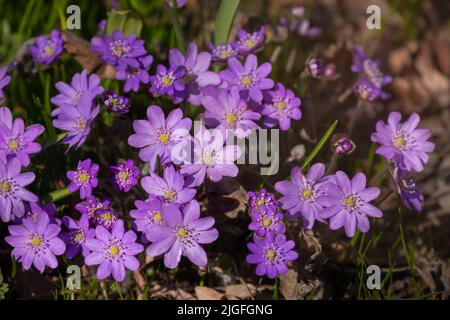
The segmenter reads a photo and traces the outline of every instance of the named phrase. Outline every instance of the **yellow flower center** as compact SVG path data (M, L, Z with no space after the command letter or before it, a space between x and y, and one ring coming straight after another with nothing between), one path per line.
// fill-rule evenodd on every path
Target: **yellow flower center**
M187 233L185 229L181 228L180 228L177 233L178 235L178 237L182 238L186 237Z
M356 202L355 198L351 196L349 196L344 200L344 204L347 206L354 206Z
M166 143L168 141L169 137L170 136L166 133L161 133L163 134L160 134L159 138L161 143Z
M405 146L406 145L406 141L403 137L399 136L394 139L394 144L397 148L401 148Z
M112 220L112 215L108 213L106 214L105 214L102 216L103 220L108 221Z
M275 258L275 252L272 250L268 250L267 254L266 255L267 259L272 260Z
M257 205L260 206L265 204L265 200L264 199L260 199L257 201Z
M207 152L203 154L203 160L204 164L209 165L215 164L214 163L214 159L213 155L209 152Z
M162 81L163 84L166 85L166 86L171 84L172 80L171 78L167 76L163 76L161 81Z
M233 113L229 113L227 116L227 120L230 124L234 124L237 120L237 118L235 114Z
M128 172L120 172L118 175L121 180L125 180L128 179L129 175Z
M284 101L280 101L276 103L277 108L281 110L287 109L286 108L286 103Z
M6 192L10 191L11 188L9 183L5 181L6 182L3 182L0 186L1 190L5 191Z
M250 86L252 84L252 80L251 76L247 75L243 77L242 80L242 84L245 86Z
M170 190L166 191L164 195L165 199L171 201L169 200L173 200L176 194L174 191Z
M109 251L110 254L114 256L115 255L119 254L119 248L116 246L111 246L108 251Z
M248 48L252 48L255 44L254 40L250 39L249 38L246 42L247 49Z
M19 148L19 144L17 140L15 139L13 139L8 142L8 146L10 150L15 151Z
M154 221L159 222L162 220L162 216L160 212L158 212L154 214L153 219Z
M53 54L55 50L56 49L52 46L46 46L44 52L45 52L45 56L49 57L49 56L53 55Z
M78 177L79 181L85 182L88 181L89 177L90 176L86 173L81 173Z
M263 223L262 223L264 227L268 227L272 224L272 220L267 218L265 218L264 220L263 218Z
M80 232L78 232L75 236L75 238L77 241L81 241L83 238L83 234Z
M41 245L42 243L43 242L41 237L37 235L36 236L35 235L31 241L31 244L36 247Z
M306 189L303 191L303 195L305 199L309 199L311 198L313 194L311 190L310 189Z

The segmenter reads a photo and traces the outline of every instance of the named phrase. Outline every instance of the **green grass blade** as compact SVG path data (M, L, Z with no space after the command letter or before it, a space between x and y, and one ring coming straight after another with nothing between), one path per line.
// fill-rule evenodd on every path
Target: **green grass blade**
M177 40L178 48L179 48L181 52L185 53L187 48L187 46L185 38L178 18L176 1L172 1L174 2L173 7L169 6L169 10L170 18L171 18L174 29L175 35Z
M303 164L301 169L303 170L309 166L309 165L314 159L323 147L334 131L338 123L337 119L333 123L327 130L313 150L308 156L305 160Z
M214 40L216 45L227 42L229 33L231 29L232 22L233 22L235 14L239 5L240 0L222 0L217 14L214 35Z

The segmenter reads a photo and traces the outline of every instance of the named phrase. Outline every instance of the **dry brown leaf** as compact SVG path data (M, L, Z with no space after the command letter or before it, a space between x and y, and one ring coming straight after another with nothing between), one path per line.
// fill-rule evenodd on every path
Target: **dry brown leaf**
M230 300L230 298L247 299L252 298L255 293L256 293L256 287L250 284L236 284L234 285L230 285L225 287L225 293L226 297Z
M71 31L67 30L62 30L62 37L64 41L64 47L67 52L73 55L75 60L89 73L93 72L100 67L103 63L98 57L98 53L91 50L91 44L86 40L77 36L76 34Z
M220 300L223 298L224 294L221 293L212 288L206 287L202 286L204 287L197 286L196 288L195 286L195 291L196 295L199 300Z
M280 276L280 293L284 296L286 300L300 300L304 299L306 295L319 285L319 280L314 279L305 283L302 279L298 279L299 275L295 270L289 269L288 273L284 275Z
M224 177L220 182L211 184L208 188L208 201L207 205L208 211L214 214L223 214L230 218L236 218L240 212L245 212L248 199L247 192L236 179L229 177Z

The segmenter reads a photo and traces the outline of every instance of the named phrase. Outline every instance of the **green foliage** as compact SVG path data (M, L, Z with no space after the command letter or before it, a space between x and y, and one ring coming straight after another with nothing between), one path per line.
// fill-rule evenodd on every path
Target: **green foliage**
M8 284L3 282L4 279L0 268L0 300L4 299L7 292L8 292L9 288L8 289Z

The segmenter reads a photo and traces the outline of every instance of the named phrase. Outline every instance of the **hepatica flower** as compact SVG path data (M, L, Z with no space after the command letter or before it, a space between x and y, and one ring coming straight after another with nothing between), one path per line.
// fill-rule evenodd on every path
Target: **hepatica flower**
M151 170L154 170L158 155L163 165L164 164L170 163L171 153L174 146L188 137L192 124L192 120L188 118L184 118L181 109L176 109L170 112L167 119L159 106L151 106L147 108L147 116L148 120L137 120L133 121L133 126L135 133L128 138L129 145L138 148L142 148L139 152L139 156L141 160L150 162Z
M349 138L345 136L340 136L342 137L339 137L333 142L332 147L333 152L338 155L348 155L350 154L355 150L356 146L354 142Z
M10 235L5 237L5 241L13 247L12 254L16 261L21 262L24 269L29 270L33 264L42 274L46 265L53 269L58 266L58 262L55 256L62 255L65 251L66 247L63 241L57 237L61 228L58 224L51 223L47 214L39 214L36 220L32 218L24 218L21 225L12 225L8 227Z
M136 271L139 267L139 261L135 256L143 251L144 247L140 244L136 242L136 234L131 230L125 232L124 228L124 224L122 220L118 220L113 224L111 232L101 226L97 226L95 230L96 239L87 239L85 244L92 252L84 259L87 266L98 265L97 274L97 279L101 280L105 279L111 275L115 280L120 282L125 279L126 269Z
M377 148L376 153L384 157L388 160L392 160L402 169L407 171L414 170L418 172L422 171L429 158L428 153L433 151L435 146L433 143L428 141L432 131L425 129L418 129L417 126L420 121L420 116L414 112L404 123L400 122L402 117L399 112L390 112L387 123L380 120L376 125L376 132L372 134L371 139L372 141L381 145Z
M119 30L114 30L111 36L102 33L102 37L95 37L91 39L92 46L92 50L100 54L100 58L107 64L117 67L118 70L123 70L128 67L139 68L140 64L138 58L147 54L144 44L145 44L143 40L138 40L136 35L133 34L126 36Z
M326 195L321 198L326 208L321 211L322 218L329 219L329 225L332 230L336 230L344 226L347 237L353 237L357 228L362 232L367 232L370 227L368 217L380 217L384 214L369 202L377 198L380 193L380 189L373 187L366 188L366 176L362 173L358 173L350 180L348 176L343 171L339 171L326 183Z
M150 76L151 85L149 89L151 93L156 92L157 95L161 95L166 94L172 97L176 94L180 96L185 89L185 85L182 80L185 74L184 68L172 66L168 69L163 65L157 65L157 71L156 75Z
M353 85L353 89L355 93L361 100L368 101L374 101L379 98L384 99L386 99L388 96L375 86L369 81L364 79L360 79L357 83Z
M249 200L248 199L249 209L250 213L254 212L258 213L262 213L262 212L266 213L268 212L273 213L277 211L279 204L275 197L276 196L272 193L267 192L267 190L263 188L258 193L252 192L248 192L248 196Z
M185 6L187 2L187 0L175 0L176 2L176 4L177 8L181 8ZM165 1L169 6L173 7L173 4L174 0L165 0Z
M128 113L129 111L130 106L129 99L125 97L117 95L117 93L111 90L106 92L105 92L102 98L103 102L103 103L109 111L118 113L123 114Z
M119 190L126 192L130 191L132 187L138 183L138 177L140 173L139 168L135 167L133 161L130 159L125 161L119 161L117 165L110 167L111 172L114 174L113 181Z
M295 246L294 241L290 240L287 241L285 236L281 234L273 235L271 234L263 239L259 239L255 236L253 240L254 241L247 244L248 248L251 252L246 258L247 263L256 264L256 274L260 276L266 275L273 280L277 275L282 275L287 273L288 269L285 262L295 261L298 257L298 253L293 250Z
M228 58L237 56L238 52L235 48L236 45L233 43L223 43L217 46L212 45L210 42L209 47L211 54L212 60L217 61L226 61Z
M93 164L91 159L87 159L79 162L76 170L71 170L67 171L67 178L71 181L68 188L70 192L74 192L79 190L81 199L85 199L86 197L91 196L93 188L97 187L98 183L97 175L99 168L98 164Z
M46 64L51 64L63 51L63 40L60 32L53 29L49 37L45 36L38 36L34 44L29 47L29 51L35 62Z
M237 86L243 99L247 100L251 99L259 103L263 98L263 91L270 89L274 86L273 80L267 78L272 69L271 63L264 63L258 67L257 63L257 59L255 55L251 54L246 59L244 66L239 61L239 60L233 57L228 59L228 69L220 72L220 77L231 86Z
M396 167L394 171L394 178L398 194L401 196L401 200L405 207L411 210L419 212L422 210L422 206L424 201L424 197L422 193L418 187L413 179L409 176L408 172Z
M186 176L186 186L198 186L203 183L206 176L213 182L218 182L225 176L236 177L238 173L238 168L234 162L240 157L241 153L239 146L235 145L229 145L223 146L226 140L221 130L215 129L208 130L202 124L195 134L193 140L188 142L192 148L192 158L190 152L188 157L183 158L180 172Z
M60 238L65 242L67 249L65 255L67 259L71 259L78 255L81 252L84 258L88 255L90 251L85 245L87 239L95 237L95 230L89 228L89 216L86 214L82 214L78 222L67 215L63 217L63 222L68 231L60 235Z
M117 215L113 210L112 208L108 207L104 208L100 208L95 211L95 224L98 226L102 226L107 229L111 229L113 225L118 219Z
M144 84L148 84L150 81L150 76L147 71L151 65L153 61L153 57L150 55L146 55L148 56L141 57L137 59L139 63L139 67L136 68L132 67L128 67L123 70L116 70L116 79L125 81L124 87L124 91L127 92L132 91L137 92L141 83Z
M33 141L46 129L41 125L37 124L25 127L24 121L20 118L18 118L13 121L12 115L9 109L5 107L0 108L0 161L6 163L8 159L15 158L19 159L21 165L25 167L29 165L30 161L30 157L29 155L37 153L41 150L40 144Z
M94 196L87 196L85 201L77 204L75 205L75 209L82 214L88 215L92 222L95 222L96 215L96 211L100 209L105 209L110 207L110 201L106 199L102 200Z
M324 176L325 172L325 165L318 163L312 166L306 175L303 175L299 167L294 167L291 171L291 181L280 181L275 184L275 189L284 196L278 201L282 204L283 209L288 210L291 215L301 215L303 218L304 225L307 229L311 229L313 227L315 220L323 221L320 215L320 213L325 203L323 202L322 198L325 193L325 188L324 184L326 180Z
M155 199L146 201L136 200L135 203L136 209L130 211L130 215L134 220L134 224L137 230L145 234L152 228L155 226L161 226L165 224L162 213L163 202L160 199L156 198Z
M286 131L291 127L291 120L299 120L302 115L300 108L301 102L300 98L296 97L292 90L285 88L281 83L277 83L273 91L268 91L265 96L265 102L261 111L261 114L265 116L263 122L266 127L271 128L275 126L278 122L281 130Z
M11 214L13 214L17 217L21 217L25 214L24 202L36 202L39 200L36 195L25 189L25 187L33 182L35 178L35 174L31 172L20 173L21 169L21 165L19 159L13 158L5 164L0 163L0 217L3 222L8 222L11 218Z
M254 231L258 237L264 237L270 234L277 233L284 233L286 229L283 223L283 214L277 211L259 211L261 212L254 211L250 211L250 216L252 221L249 225L248 229Z
M11 76L7 74L8 68L9 67L2 67L4 68L0 68L0 103L4 96L3 89L8 85L11 80Z
M206 266L207 262L207 257L206 253L200 244L206 244L214 242L218 237L218 231L213 226L215 222L214 218L210 217L200 218L200 207L197 201L194 200L185 205L181 212L177 207L171 206L164 207L162 211L163 217L167 225L161 226L156 226L148 230L146 236L152 243L147 249L147 255L155 257L164 254L164 262L165 266L171 269L176 268L180 261L182 255L186 256L191 262L200 267Z
M263 45L264 41L265 28L261 26L258 30L252 33L248 33L243 29L239 29L237 36L238 40L235 43L235 47L239 53L244 55L250 53L254 51Z
M198 53L198 49L196 43L190 43L185 57L179 50L175 48L169 51L169 58L170 66L176 68L180 67L185 69L185 74L183 80L185 84L185 90L176 92L176 97L188 100L190 104L199 105L201 101L202 94L201 89L209 85L216 85L220 84L221 80L218 74L208 70L211 62L211 55L206 52L202 52Z
M261 116L260 114L249 109L246 102L241 99L238 88L233 86L230 90L224 89L217 89L213 95L203 96L202 103L205 108L204 120L209 127L221 129L222 131L229 130L235 134L239 138L243 138L251 134L252 131L260 128L255 121L259 120Z
M164 170L163 177L160 177L153 172L150 172L150 176L144 177L141 181L142 186L147 193L152 197L158 197L165 203L181 204L186 203L193 199L196 193L196 190L192 188L184 188L185 182L183 175L177 172L173 166L169 166Z

